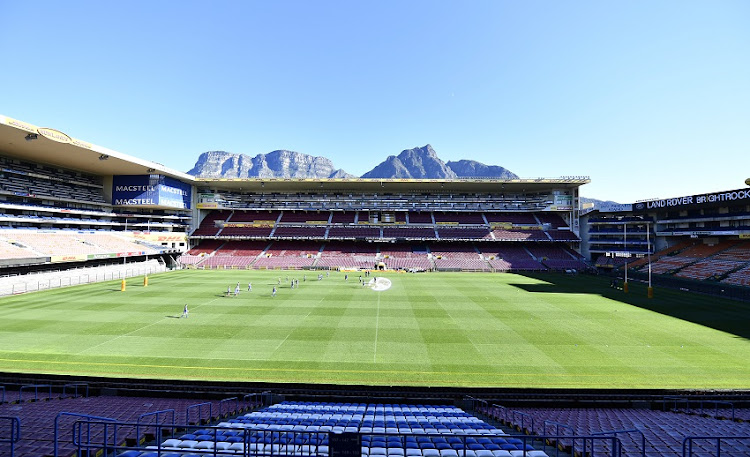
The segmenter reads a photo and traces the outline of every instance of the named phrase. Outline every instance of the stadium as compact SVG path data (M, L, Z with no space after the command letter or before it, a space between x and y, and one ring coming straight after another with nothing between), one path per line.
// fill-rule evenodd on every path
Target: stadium
M0 454L13 457L90 455L131 457L262 456L493 457L750 455L749 363L750 193L745 189L620 205L585 208L580 201L580 187L591 181L586 176L522 179L202 179L72 137L63 132L0 115Z

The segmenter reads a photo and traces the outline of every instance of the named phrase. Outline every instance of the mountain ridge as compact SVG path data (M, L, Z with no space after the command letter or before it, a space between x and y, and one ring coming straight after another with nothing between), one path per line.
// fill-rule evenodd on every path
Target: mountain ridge
M197 177L210 178L355 178L356 176L334 166L332 161L324 157L285 150L276 150L268 153L252 156L221 151L208 151L201 154L192 169L186 173ZM512 179L519 177L502 166L484 164L473 160L464 160L445 162L439 158L431 145L403 150L398 156L392 155L360 177L362 178L385 179L443 179L466 178L491 178Z

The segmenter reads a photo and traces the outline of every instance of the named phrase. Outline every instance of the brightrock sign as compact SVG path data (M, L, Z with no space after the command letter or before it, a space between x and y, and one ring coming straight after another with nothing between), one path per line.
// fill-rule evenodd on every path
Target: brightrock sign
M750 202L750 189L734 190L688 196L640 202L633 204L633 211L644 211L660 209L670 209L707 206L716 206L717 204L739 202Z

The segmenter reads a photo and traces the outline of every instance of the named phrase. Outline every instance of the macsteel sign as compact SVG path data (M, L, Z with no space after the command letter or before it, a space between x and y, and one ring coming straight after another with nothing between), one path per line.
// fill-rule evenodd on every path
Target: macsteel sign
M112 204L118 206L164 206L183 209L190 209L191 193L191 187L187 184L172 178L159 175L119 175L113 177Z
M746 202L750 201L750 189L733 190L673 198L634 203L632 208L636 211L641 211L657 209L666 209L692 207L707 205L714 205L723 203L742 202Z

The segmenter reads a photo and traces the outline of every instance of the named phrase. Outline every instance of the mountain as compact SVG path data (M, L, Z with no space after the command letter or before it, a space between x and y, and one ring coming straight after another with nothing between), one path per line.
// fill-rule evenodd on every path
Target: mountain
M438 158L433 148L429 144L423 147L404 150L397 156L390 156L384 161L368 172L361 176L364 178L400 178L429 179L446 179L457 178L456 173L447 166L442 160Z
M516 179L519 177L510 171L501 166L489 166L479 162L471 160L462 160L458 161L450 161L446 164L458 177L467 178L488 178L511 179Z
M292 151L282 150L278 150L265 154L259 154L253 157L242 154L235 154L223 151L209 151L200 155L195 165L188 173L195 176L205 178L246 178L250 177L267 178L350 178L355 177L340 169L335 169L332 162L324 157L317 157Z
M586 212L595 210L614 211L620 211L620 209L613 209L619 207L627 206L614 201L606 200L601 200L580 196L579 197L579 201L580 209L586 211Z
M330 159L284 150L278 150L265 154L259 154L254 157L222 151L212 151L201 154L195 165L188 173L195 176L205 178L246 178L250 177L265 178L355 178L341 169L336 169ZM405 150L397 156L390 156L370 171L364 174L361 178L383 179L400 178L429 179L484 178L514 179L518 176L501 166L490 166L471 160L463 160L446 163L438 157L430 144L424 146Z

